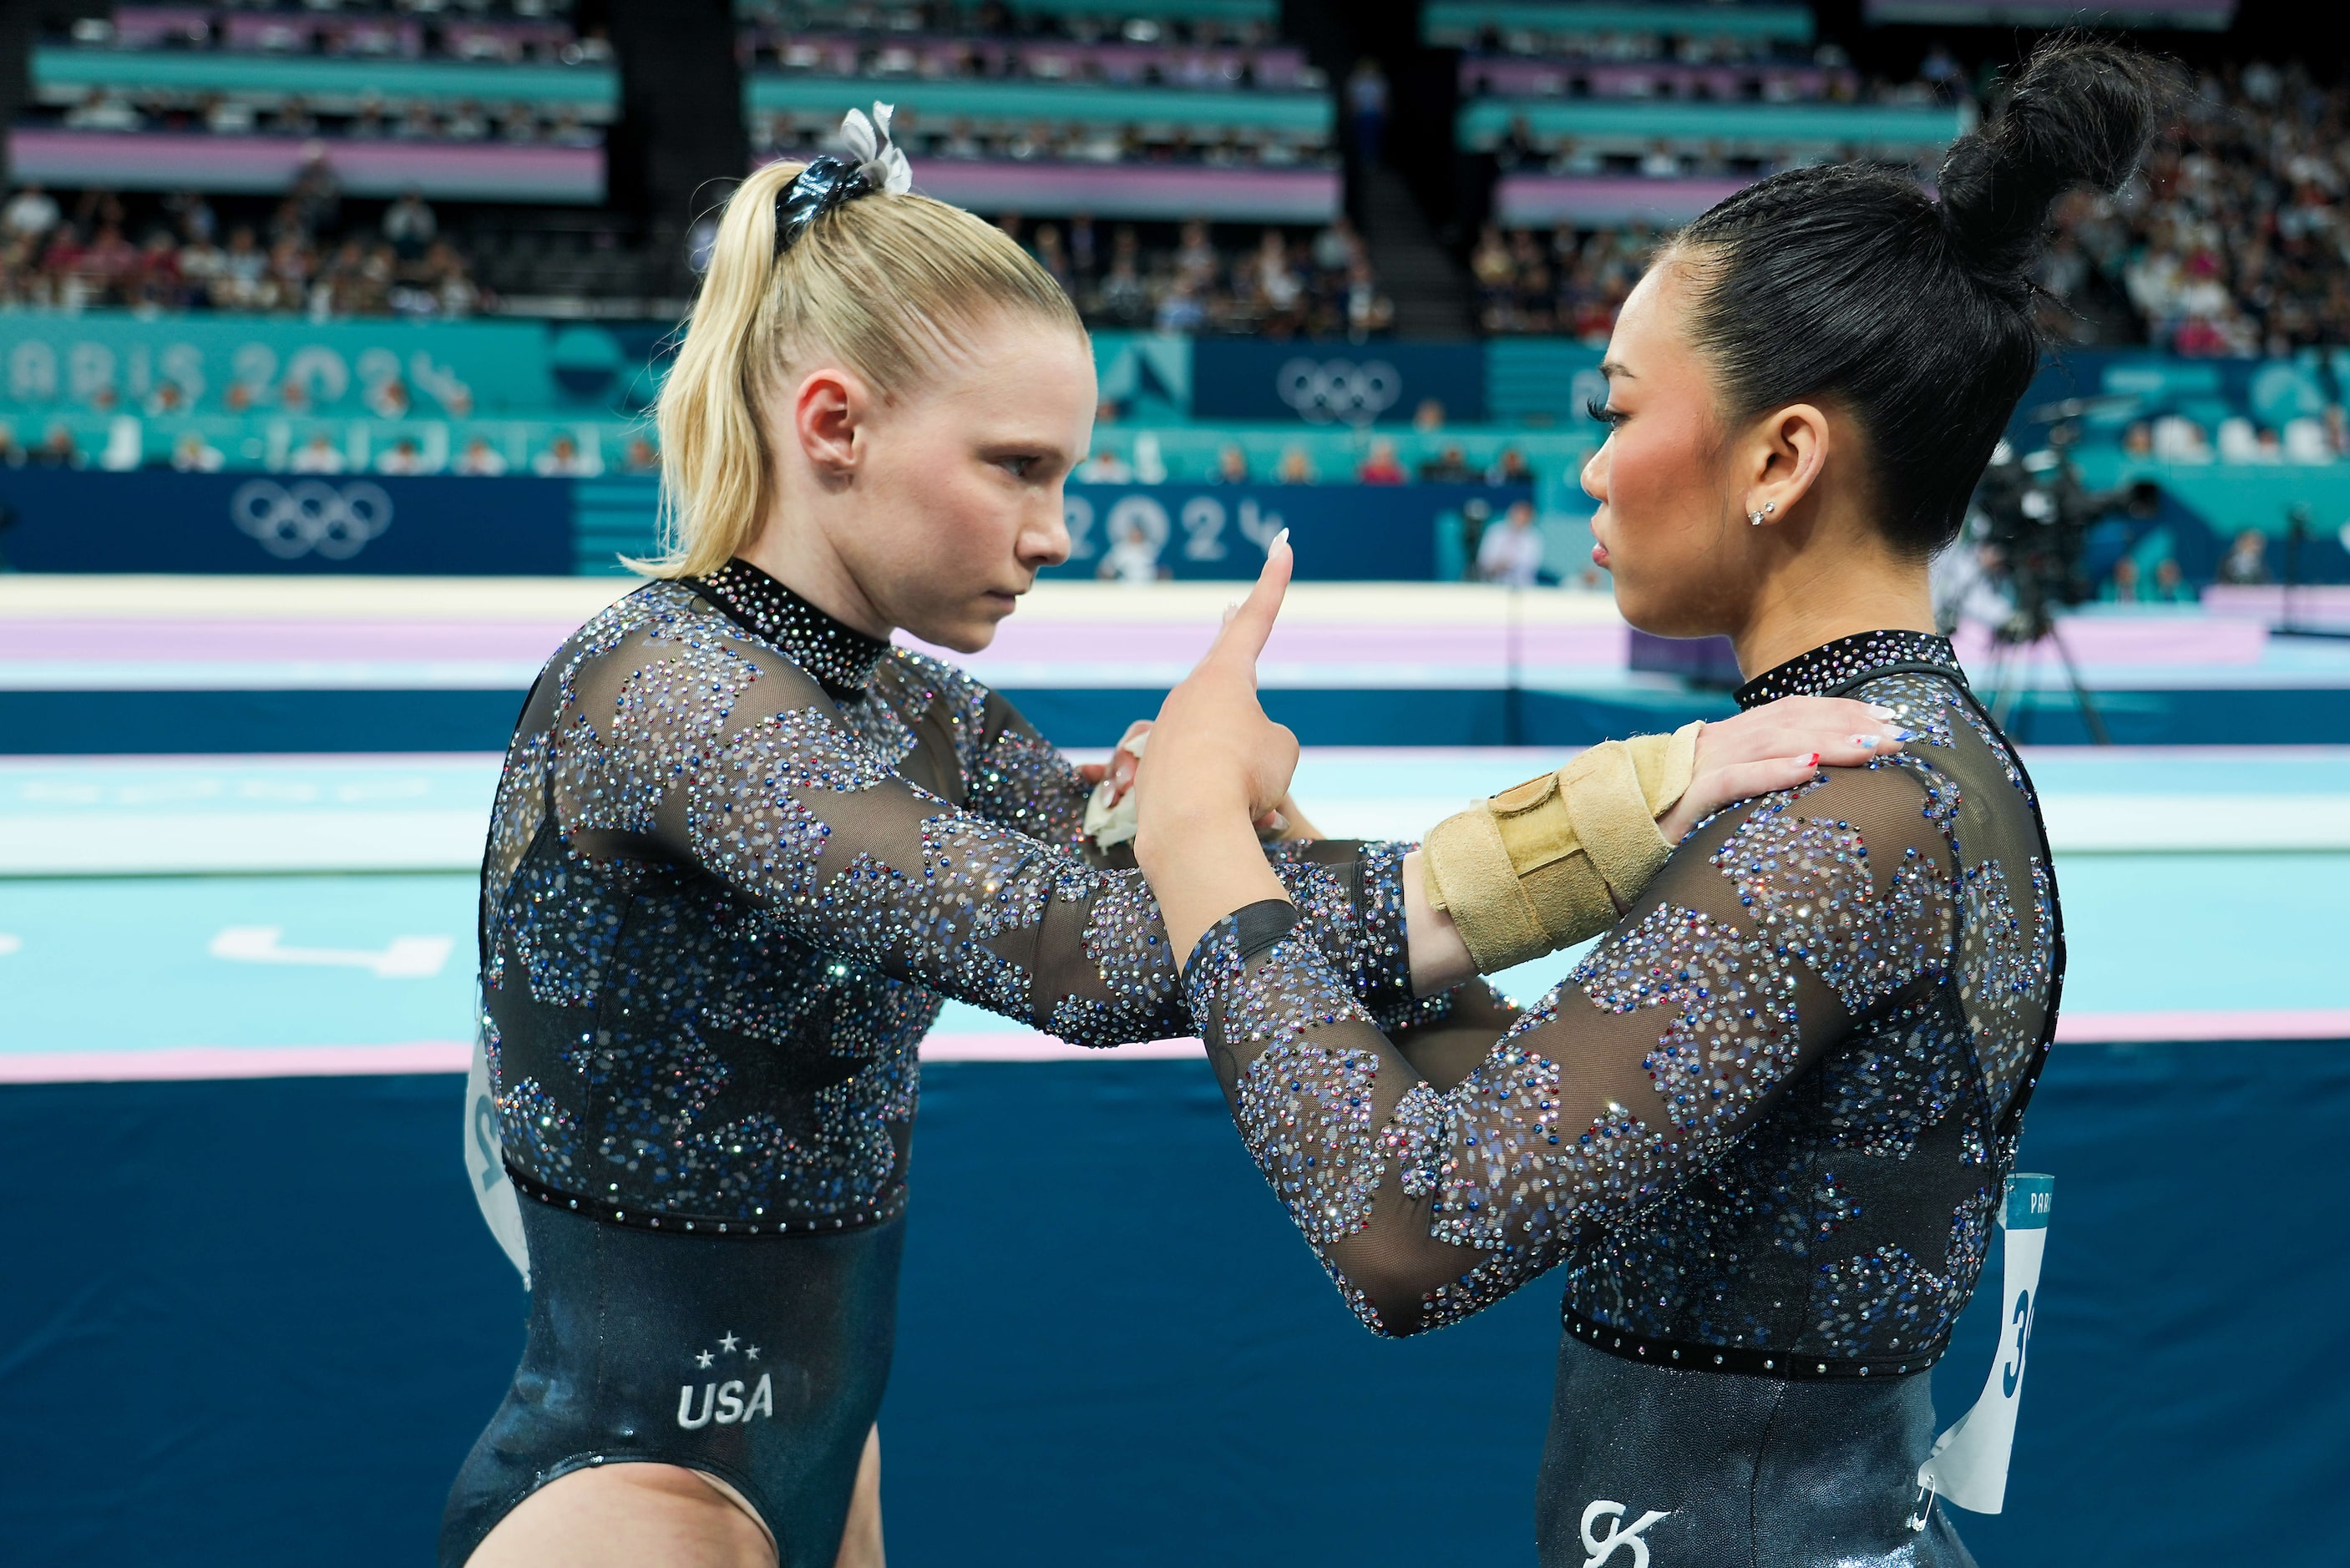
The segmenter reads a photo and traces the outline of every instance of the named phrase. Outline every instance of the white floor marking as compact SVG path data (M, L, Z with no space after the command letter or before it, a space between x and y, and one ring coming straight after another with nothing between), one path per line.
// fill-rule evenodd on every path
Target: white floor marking
M232 927L222 929L212 939L208 950L213 957L229 961L367 969L381 979L428 979L439 975L454 949L453 939L442 936L400 936L380 950L289 947L281 946L282 927Z

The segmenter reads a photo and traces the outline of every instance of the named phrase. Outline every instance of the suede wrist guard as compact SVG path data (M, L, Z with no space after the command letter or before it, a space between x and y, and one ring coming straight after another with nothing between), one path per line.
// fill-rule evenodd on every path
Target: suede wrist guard
M1529 781L1444 820L1427 835L1421 847L1426 889L1431 906L1450 913L1482 972L1491 973L1586 940L1610 928L1667 861L1672 847L1656 827L1656 818L1681 798L1690 783L1700 721L1674 732L1596 745L1555 773Z

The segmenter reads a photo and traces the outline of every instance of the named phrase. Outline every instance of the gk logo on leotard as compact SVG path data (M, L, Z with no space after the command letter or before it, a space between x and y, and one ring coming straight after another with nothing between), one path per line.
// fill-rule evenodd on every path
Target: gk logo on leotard
M718 1340L716 1353L704 1348L690 1356L699 1369L711 1369L721 1357L733 1359L739 1352L745 1363L745 1377L703 1383L698 1390L692 1383L681 1386L676 1424L687 1430L700 1429L714 1420L721 1425L745 1424L763 1414L772 1419L775 1412L772 1376L762 1370L754 1386L746 1381L750 1366L761 1359L761 1347L747 1344L729 1330Z
M1596 1500L1586 1508L1581 1520L1582 1542L1589 1553L1582 1568L1600 1568L1616 1558L1620 1548L1632 1555L1627 1568L1648 1568L1650 1551L1642 1535L1654 1524L1669 1516L1670 1511L1648 1511L1627 1528L1622 1522L1627 1505L1612 1501ZM1595 1536L1594 1526L1603 1517L1609 1519L1608 1532L1604 1536Z

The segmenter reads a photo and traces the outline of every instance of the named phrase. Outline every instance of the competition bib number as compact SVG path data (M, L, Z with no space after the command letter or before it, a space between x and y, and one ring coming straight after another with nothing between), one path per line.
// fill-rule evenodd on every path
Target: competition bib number
M465 1102L464 1155L471 1186L487 1226L522 1277L525 1290L530 1282L527 1247L523 1231L516 1192L504 1169L498 1117L483 1042L477 1037L468 1077Z
M2009 1179L1999 1219L2002 1240L2002 1323L2000 1341L1981 1397L1971 1408L1939 1438L1918 1474L1918 1501L1909 1523L1914 1530L1925 1529L1936 1496L1970 1511L1991 1514L2002 1511L2033 1321L2036 1312L2041 1268L2052 1206L2053 1177L2019 1173Z

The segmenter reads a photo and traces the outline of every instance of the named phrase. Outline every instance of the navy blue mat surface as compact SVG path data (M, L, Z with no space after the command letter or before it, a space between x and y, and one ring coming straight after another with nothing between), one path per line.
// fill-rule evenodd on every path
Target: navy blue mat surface
M893 1564L1404 1564L1530 1563L1530 1494L1555 1342L1556 1287L1543 1282L1477 1321L1418 1342L1381 1343L1356 1328L1244 1160L1204 1066L1193 1061L931 1065L927 1069L896 1377L883 1419L888 1532ZM474 1214L458 1162L458 1079L400 1077L28 1086L0 1089L14 1265L0 1288L0 1539L11 1567L118 1563L367 1568L426 1561L446 1480L504 1386L520 1343L523 1295ZM2350 1099L2350 1047L2308 1044L2061 1047L2033 1109L2023 1163L2057 1175L2056 1208L2008 1514L1959 1520L1983 1564L2334 1564L2349 1559L2346 1347L2350 1258L2330 1237L2350 1191L2337 1154ZM1937 1380L1945 1421L1972 1399L1991 1358L1997 1302L1985 1291Z

